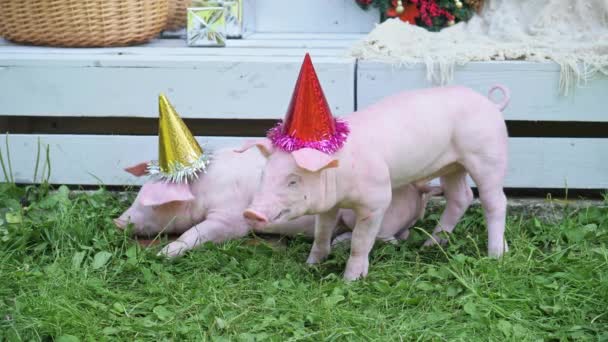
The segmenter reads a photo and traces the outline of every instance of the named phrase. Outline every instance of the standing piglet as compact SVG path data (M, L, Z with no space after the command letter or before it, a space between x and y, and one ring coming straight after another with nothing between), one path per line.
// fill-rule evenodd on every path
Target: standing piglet
M268 159L261 186L251 205L243 214L250 220L265 224L275 224L306 215L316 214L315 238L307 263L319 263L327 257L330 251L331 233L339 208L352 208L356 214L356 222L352 236L351 249L344 276L349 281L368 275L369 254L391 201L391 189L422 180L440 177L447 202L446 207L434 232L435 237L440 231L451 232L474 198L466 182L467 172L471 176L478 188L488 227L488 254L498 258L508 249L504 237L506 206L503 184L507 166L507 129L501 112L509 101L508 91L499 85L491 89L490 93L497 89L503 92L504 100L498 105L467 87L443 87L401 92L342 119L333 119L308 55L304 61L285 120L269 132L268 138L247 144L243 150L256 145Z

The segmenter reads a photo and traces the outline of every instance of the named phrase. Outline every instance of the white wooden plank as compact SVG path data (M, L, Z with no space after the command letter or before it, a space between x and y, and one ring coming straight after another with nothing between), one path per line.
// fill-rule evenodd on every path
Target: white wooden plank
M12 59L0 60L0 115L65 116L112 116L157 117L157 97L160 92L165 92L183 117L202 118L238 118L259 119L282 118L287 107L303 58L302 54L296 57L280 57L258 56L251 57L195 56L151 56L147 57L124 55L90 57L74 55L52 57L28 55L23 58L16 56ZM354 60L350 58L313 57L315 67L333 112L338 116L354 111Z
M50 182L57 184L94 185L98 184L113 185L129 185L142 184L147 178L137 178L123 171L124 168L142 162L158 158L158 138L154 136L105 136L83 135L40 135L41 143L44 147L47 143L50 147L51 173ZM34 173L38 140L38 136L32 135L11 135L8 140L11 151L14 179L19 183L32 183ZM212 150L223 147L240 146L245 138L219 137L210 137L206 138L196 137L204 149ZM41 159L39 166L38 180L45 160Z
M506 187L521 188L557 188L608 189L608 139L533 138L510 138L510 159ZM105 136L83 135L41 135L41 142L51 145L52 182L67 184L98 184L98 179L108 185L124 185L137 184L142 181L123 172L121 168L149 159L157 158L157 136ZM37 135L13 135L9 138L15 179L19 182L31 182L35 163ZM198 140L212 150L218 147L239 146L243 138L213 137Z
M308 48L312 49L331 48L340 48L344 49L344 54L347 54L346 50L352 46L355 41L347 40L297 40L293 39L277 40L266 39L262 40L240 39L242 40L228 40L226 45L232 48L245 47L268 48Z
M60 54L56 55L48 54L0 54L0 67L56 67L60 66L75 67L106 67L110 66L121 67L155 67L180 68L196 66L203 63L230 62L260 62L271 63L297 61L301 61L306 53L310 53L315 63L320 59L325 62L342 63L354 63L356 59L341 55L342 51L334 49L279 49L263 50L246 48L236 50L234 54L221 52L221 49L210 48L209 51L215 51L203 55L194 53L174 54L158 54L154 53L137 55L125 54L96 55Z
M455 68L455 77L452 83L471 87L485 94L494 83L502 83L511 89L511 103L504 113L507 120L554 121L593 121L604 122L608 121L608 113L604 99L608 91L608 77L600 77L590 81L581 88L575 89L573 94L565 97L560 94L559 85L560 75L559 66L554 63L537 63L514 61L502 62L476 62ZM358 61L358 87L357 91L358 107L362 108L377 101L383 97L404 90L433 86L426 80L426 66L420 65L410 68L395 66L378 62Z
M287 32L282 33L264 32L257 32L255 33L249 33L244 39L230 39L228 43L236 43L240 41L248 41L252 42L267 41L263 43L268 45L269 41L338 41L349 41L354 42L363 38L366 35L362 33L329 33ZM80 48L61 48L38 46L29 46L12 43L0 38L0 47L5 48L19 48L22 50L32 50L41 49L59 52L64 51L73 52L80 51L83 53L94 53L106 51L114 51L118 50L127 51L141 48L160 47L187 47L185 38L173 38L177 36L171 36L172 38L164 38L154 39L147 43L133 46L119 47L93 48L82 49ZM232 45L228 44L226 48L231 49Z
M329 41L323 41L321 48L313 43L284 41L277 43L266 40L260 40L258 45L248 41L249 46L232 46L223 48L207 47L184 47L182 40L173 40L165 39L151 45L136 47L124 48L92 49L88 50L67 48L63 50L47 47L32 47L28 48L20 46L12 46L0 47L0 59L3 63L17 59L16 56L23 57L37 58L43 61L42 57L52 60L58 56L87 56L91 59L100 56L140 56L144 58L148 56L195 56L199 57L212 56L290 56L300 56L307 52L329 57L341 57L347 55L346 47L352 44L348 41L343 41L346 43L335 44Z
M531 188L579 188L608 189L608 139L575 138L510 138L510 162L506 184L508 187Z
M255 0L255 32L334 32L347 33L351 32L364 33L370 32L379 20L379 14L377 10L363 11L356 4L354 0L316 0L294 1L260 0Z
M0 46L0 54L67 54L90 55L113 55L118 54L125 55L207 55L220 53L226 55L238 54L238 50L250 48L249 53L255 53L267 55L273 54L265 51L269 49L275 49L279 52L283 49L335 49L339 51L333 55L346 54L348 47L364 36L360 34L308 34L304 33L288 34L259 33L251 35L244 39L238 39L228 40L225 48L213 48L187 47L185 39L156 39L146 44L125 47L91 48L86 49L78 48L63 48L39 46L26 46L8 43Z

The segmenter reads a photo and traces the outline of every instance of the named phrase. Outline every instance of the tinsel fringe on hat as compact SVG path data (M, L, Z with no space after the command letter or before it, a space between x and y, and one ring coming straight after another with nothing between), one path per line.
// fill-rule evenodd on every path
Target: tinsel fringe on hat
M173 162L170 166L171 172L163 172L160 167L157 161L152 161L147 168L148 173L154 178L169 182L174 182L178 183L182 182L187 183L198 178L199 171L203 171L205 174L210 161L210 156L203 154L196 160L189 165L184 165L178 162Z
M280 122L274 127L269 130L267 136L275 146L287 152L292 152L304 148L312 148L328 154L332 154L340 149L344 145L350 131L348 125L345 121L339 119L335 119L335 132L331 138L319 141L303 141L284 132L284 122Z

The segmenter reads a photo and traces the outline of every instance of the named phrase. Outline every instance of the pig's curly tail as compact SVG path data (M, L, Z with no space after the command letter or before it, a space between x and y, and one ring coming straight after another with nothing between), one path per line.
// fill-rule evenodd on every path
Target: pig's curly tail
M510 92L508 88L502 85L496 84L498 85L494 85L488 92L488 96L491 100L492 95L495 90L500 90L503 94L503 98L501 102L496 104L498 107L500 111L502 111L506 108L510 101Z

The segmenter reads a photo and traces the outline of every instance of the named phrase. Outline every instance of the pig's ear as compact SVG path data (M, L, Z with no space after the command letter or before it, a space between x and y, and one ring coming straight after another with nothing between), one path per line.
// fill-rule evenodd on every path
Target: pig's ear
M180 184L160 182L148 182L144 184L139 193L139 202L144 206L157 206L176 201L189 201L194 199L193 195L188 184Z
M339 161L327 154L319 151L315 149L307 148L302 148L291 153L299 167L309 171L314 172L320 171L327 168L333 168L339 166Z
M233 150L238 153L241 153L253 147L257 147L262 154L266 157L268 157L274 152L274 148L271 141L266 138L262 138L264 139L250 140L246 141L240 149Z
M126 172L130 173L135 176L140 177L145 175L148 173L147 168L149 163L147 162L143 162L136 165L128 167L124 169Z

